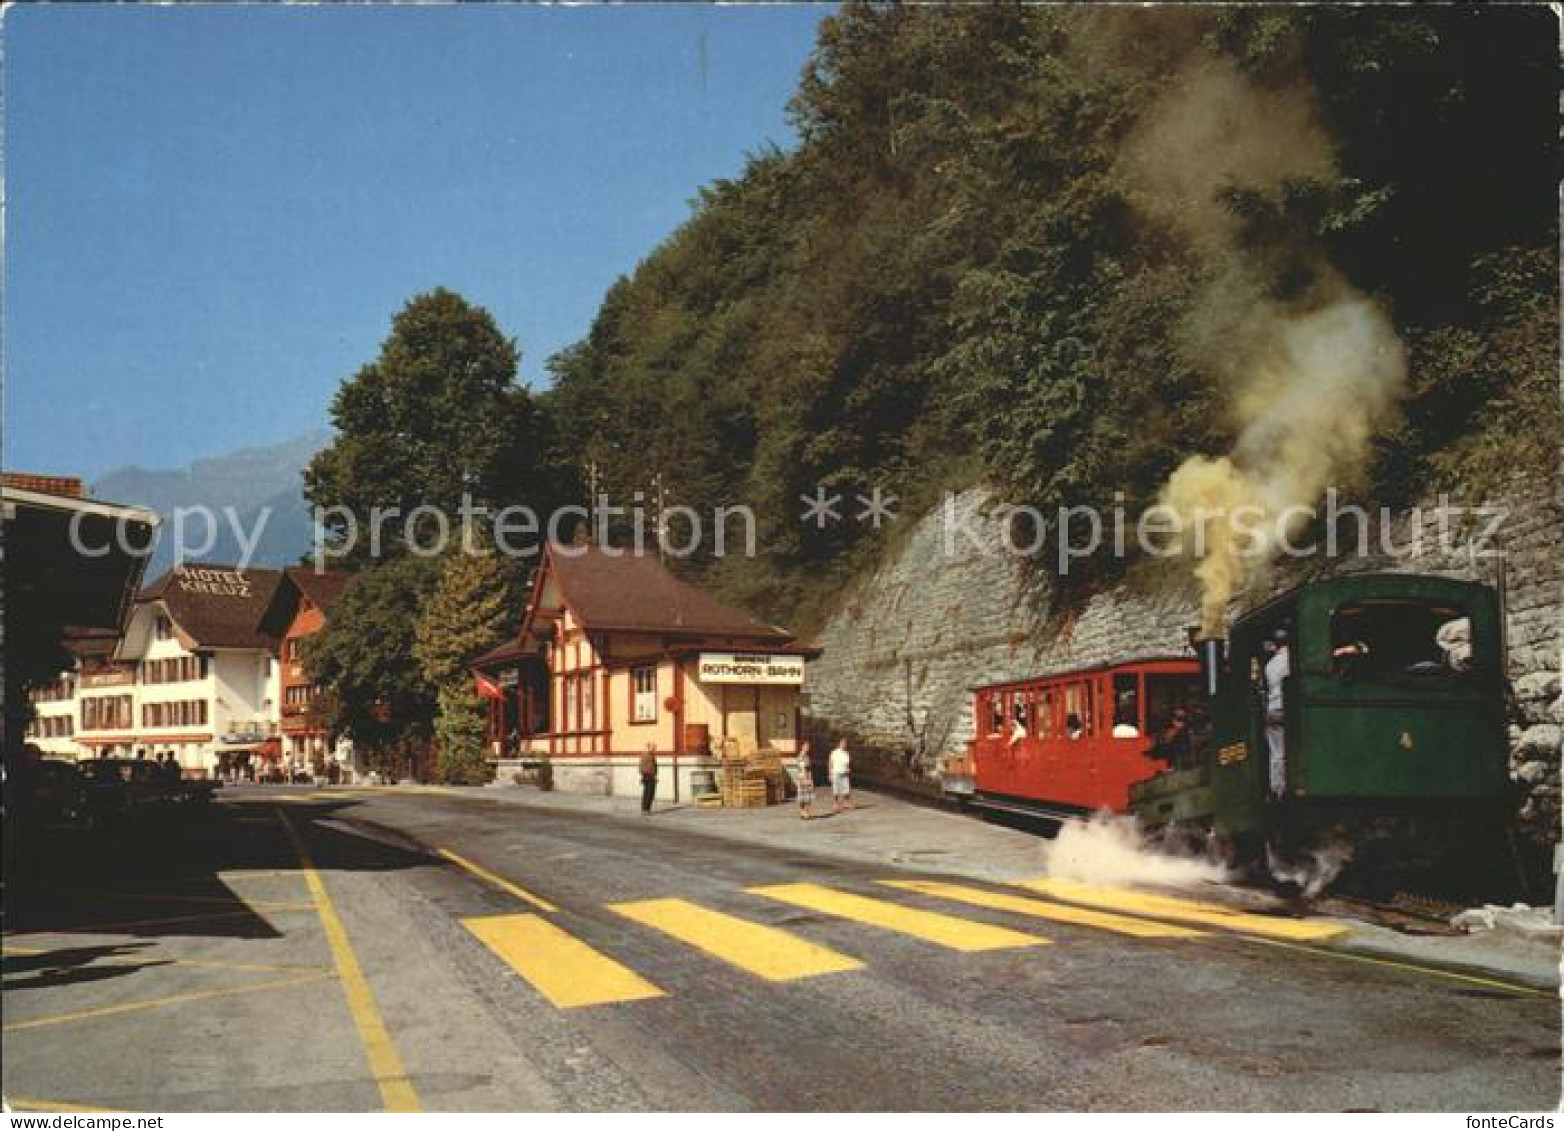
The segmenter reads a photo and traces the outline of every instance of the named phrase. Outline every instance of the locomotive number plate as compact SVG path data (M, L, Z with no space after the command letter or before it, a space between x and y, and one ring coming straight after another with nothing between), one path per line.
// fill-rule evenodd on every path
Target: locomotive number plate
M1242 742L1237 742L1219 748L1217 752L1217 761L1219 765L1230 765L1244 761L1249 756L1246 744Z

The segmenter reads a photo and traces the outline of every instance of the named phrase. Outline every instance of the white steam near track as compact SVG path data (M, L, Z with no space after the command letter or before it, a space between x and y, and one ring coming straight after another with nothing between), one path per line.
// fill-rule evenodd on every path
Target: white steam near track
M1048 877L1109 886L1151 886L1190 889L1209 884L1226 882L1230 876L1222 866L1208 860L1179 856L1157 845L1146 842L1133 819L1099 813L1086 822L1066 822L1055 839L1044 844L1044 868Z

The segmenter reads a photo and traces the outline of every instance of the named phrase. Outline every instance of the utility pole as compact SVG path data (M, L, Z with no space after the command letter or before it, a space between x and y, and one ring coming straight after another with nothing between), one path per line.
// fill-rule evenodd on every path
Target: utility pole
M653 475L653 503L655 510L655 524L657 551L660 561L665 558L664 544L665 534L664 515L665 495L662 475L660 471Z

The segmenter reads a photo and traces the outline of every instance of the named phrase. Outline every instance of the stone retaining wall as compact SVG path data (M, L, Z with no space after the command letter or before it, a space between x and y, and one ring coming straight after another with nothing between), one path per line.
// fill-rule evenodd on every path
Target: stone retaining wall
M892 559L848 593L819 638L824 653L808 669L809 711L817 746L837 734L848 734L861 751L856 767L866 777L911 788L933 789L942 755L959 752L972 735L970 687L1139 656L1185 653L1186 629L1196 618L1197 592L1182 562L1148 562L1126 581L1067 611L1035 598L1015 557L1005 551L999 521L984 514L987 492L973 488L921 520ZM1497 538L1504 560L1510 674L1523 720L1512 729L1512 773L1528 789L1521 817L1540 840L1557 840L1560 813L1561 619L1564 615L1564 506L1555 483L1516 483L1503 500ZM1328 562L1314 559L1277 569L1233 608L1234 613L1305 579L1338 572L1376 570L1438 574L1497 583L1502 573L1497 561L1473 559L1468 537L1441 537L1436 499L1423 509L1401 513L1383 530L1369 524L1370 555ZM1357 541L1355 525L1340 526L1346 540Z

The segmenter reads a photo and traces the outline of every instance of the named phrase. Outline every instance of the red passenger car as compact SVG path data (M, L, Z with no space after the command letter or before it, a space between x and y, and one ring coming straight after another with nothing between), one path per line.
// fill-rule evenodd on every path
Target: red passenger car
M969 794L980 804L1021 804L1042 809L1125 812L1130 786L1165 768L1203 707L1197 662L1191 658L1158 657L1083 669L1058 675L981 687L974 690L974 735L965 765L947 766L947 790Z

